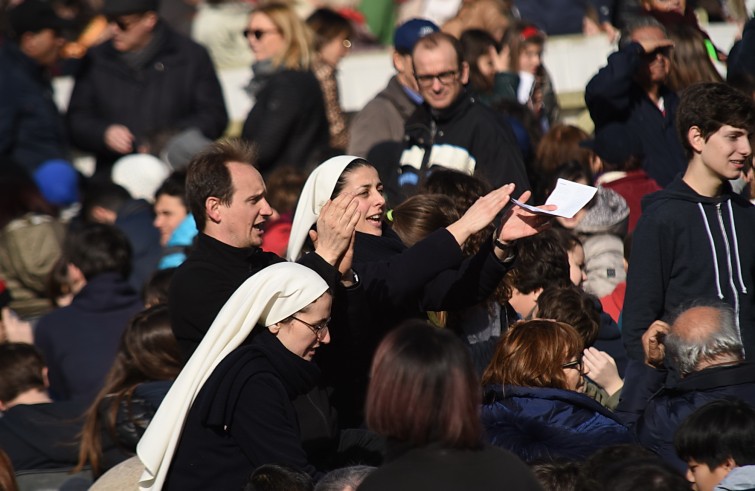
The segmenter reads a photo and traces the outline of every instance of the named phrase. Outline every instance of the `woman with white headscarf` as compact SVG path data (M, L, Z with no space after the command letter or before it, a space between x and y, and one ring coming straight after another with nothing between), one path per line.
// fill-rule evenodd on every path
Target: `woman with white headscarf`
M322 360L323 372L336 389L335 402L343 428L359 423L362 402L372 353L385 332L407 318L422 316L427 311L453 310L475 305L492 293L510 267L516 252L514 241L536 233L548 224L548 218L514 206L503 216L495 239L477 254L465 259L460 247L470 236L489 225L509 201L514 185L506 185L483 196L456 222L433 233L408 249L385 222L386 210L380 179L374 167L365 160L354 156L338 156L325 161L312 172L303 189L295 214L287 254L288 260L297 260L308 236L316 241L317 233L311 229L326 201L346 193L354 195L359 213L354 244L353 268L362 286L368 305L347 315L346 326L333 326L340 336L338 349L329 350L328 357L336 360ZM519 198L525 201L530 197L528 191Z
M300 438L297 419L292 399L313 389L319 378L319 369L311 360L317 348L330 341L328 326L332 297L324 280L309 268L293 263L279 263L264 269L243 283L221 310L205 337L175 382L138 446L137 452L145 467L139 489L241 489L249 475L259 465L273 463L289 465L313 475L318 471L308 463Z

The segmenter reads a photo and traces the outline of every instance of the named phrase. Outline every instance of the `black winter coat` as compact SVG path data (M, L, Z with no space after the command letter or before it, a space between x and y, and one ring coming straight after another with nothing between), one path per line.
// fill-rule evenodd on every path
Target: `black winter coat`
M688 165L675 126L675 116L679 101L678 96L671 90L663 85L660 95L664 98L665 114L660 111L641 88L634 81L634 75L642 60L643 50L639 43L634 42L609 56L607 65L600 70L589 82L585 90L585 101L597 131L609 123L620 123L626 126L628 132L635 135L641 144L641 151L644 156L643 166L648 175L664 187L668 185L678 173L684 172Z
M444 448L436 443L425 447L409 449L404 452L389 455L385 464L370 474L359 487L359 491L409 491L422 490L445 491L486 491L496 489L507 489L521 491L539 491L541 488L527 466L512 454L501 449L487 446L476 449L462 449Z
M216 139L225 131L228 121L222 90L210 58L205 48L174 31L162 22L156 27L164 30L163 44L142 70L134 70L121 60L121 55L110 40L89 51L77 76L67 113L67 119L72 141L76 146L97 156L98 164L109 165L121 156L107 148L104 142L104 132L111 124L122 124L131 130L139 145L160 134L176 132L190 128L198 128L207 138Z
M98 416L101 422L101 445L104 456L100 466L100 475L114 466L136 454L136 447L172 384L172 379L163 381L154 381L141 383L135 387L130 398L121 400L116 409L114 425L112 429L103 422L110 421L113 400L105 397L98 406Z
M405 149L400 161L401 168L395 171L403 173L418 172L421 178L434 165L474 174L490 183L495 189L510 182L516 184L516 196L531 188L521 153L510 125L498 114L466 93L462 93L449 107L440 111L433 110L426 104L421 105L407 121L405 127ZM404 175L397 175L398 183L406 183ZM412 188L410 183L401 187L411 194Z
M0 49L0 118L0 156L8 156L31 173L42 163L48 160L66 158L68 153L63 120L54 101L51 83L44 69L22 53L15 43L7 41Z
M382 237L356 232L353 266L361 283L363 301L349 303L347 311L334 312L331 330L332 343L318 350L317 359L326 381L336 388L335 401L343 427L351 427L361 422L361 410L366 390L369 368L375 349L385 334L404 320L424 317L427 311L454 310L478 304L493 292L509 267L499 261L492 251L492 246L483 246L478 254L465 259L452 235L445 229L438 230L408 249L388 226L384 226Z
M615 414L628 424L633 425L640 443L656 453L682 473L686 470L687 464L676 455L673 444L675 432L683 420L697 409L709 402L727 398L739 398L755 408L755 363L744 363L736 366L707 368L684 377L675 387L666 387L659 391L667 372L652 369L632 360L632 370L628 371L619 406ZM647 395L657 391L648 401Z
M255 144L257 151L257 165L261 172L266 173L281 165L310 170L325 159L329 145L329 129L322 92L319 83L311 71L284 70L272 76L257 94L255 103L248 115L243 127L242 136Z
M195 247L187 259L176 271L169 288L169 310L171 318L171 327L186 359L190 357L226 302L241 284L253 275L266 267L284 260L275 254L256 248L241 249L228 245L200 232L196 238ZM316 254L307 254L297 261L319 273L334 292L339 280L339 272Z
M299 423L293 401L298 396L305 394L315 387L319 374L317 366L291 352L267 329L258 327L253 333L251 342L236 349L219 364L202 387L189 412L163 488L167 491L178 490L241 489L253 470L264 464L279 464L292 466L314 476L319 475L314 467L309 464L301 442Z
M78 436L82 429L81 415L86 411L86 404L81 401L60 402L33 404L20 404L12 407L0 417L0 448L8 454L15 471L42 469L71 468L78 463Z

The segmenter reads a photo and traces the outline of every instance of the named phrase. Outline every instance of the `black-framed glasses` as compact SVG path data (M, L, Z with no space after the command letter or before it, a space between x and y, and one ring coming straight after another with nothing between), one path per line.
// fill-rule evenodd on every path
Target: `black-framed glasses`
M419 86L428 88L432 86L435 79L437 78L442 85L448 85L452 83L456 78L459 72L458 70L450 70L437 74L433 74L415 75L415 79L417 80Z
M271 33L275 33L280 32L276 29L263 30L261 29L246 29L242 31L245 38L252 36L258 41L262 39L266 34Z
M563 369L567 369L571 368L575 369L579 371L579 373L583 373L583 361L581 357L579 359L569 362L565 363L561 365Z
M300 322L305 325L314 333L318 340L322 338L327 330L330 321L330 317L322 323L318 325L314 325L307 322L294 316L291 316L292 319Z

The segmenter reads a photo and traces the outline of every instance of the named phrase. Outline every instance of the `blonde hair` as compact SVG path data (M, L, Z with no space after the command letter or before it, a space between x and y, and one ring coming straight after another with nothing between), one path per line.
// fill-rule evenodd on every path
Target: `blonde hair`
M281 66L287 69L298 70L309 70L314 56L312 30L300 19L292 8L284 3L270 2L255 8L250 15L264 14L272 21L279 30L285 42L286 47L283 52L276 55L271 59L276 68Z

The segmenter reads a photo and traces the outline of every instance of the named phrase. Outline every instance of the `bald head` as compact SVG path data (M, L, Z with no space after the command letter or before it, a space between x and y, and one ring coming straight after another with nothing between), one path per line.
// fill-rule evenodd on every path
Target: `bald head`
M677 316L664 343L672 361L682 376L698 371L713 365L740 362L743 358L743 348L734 312L728 305L721 303L694 306L685 310Z
M720 311L714 307L704 306L690 308L682 312L676 319L671 327L671 332L680 337L685 339L690 342L700 343L705 341L714 333L719 331L722 320L722 315Z

